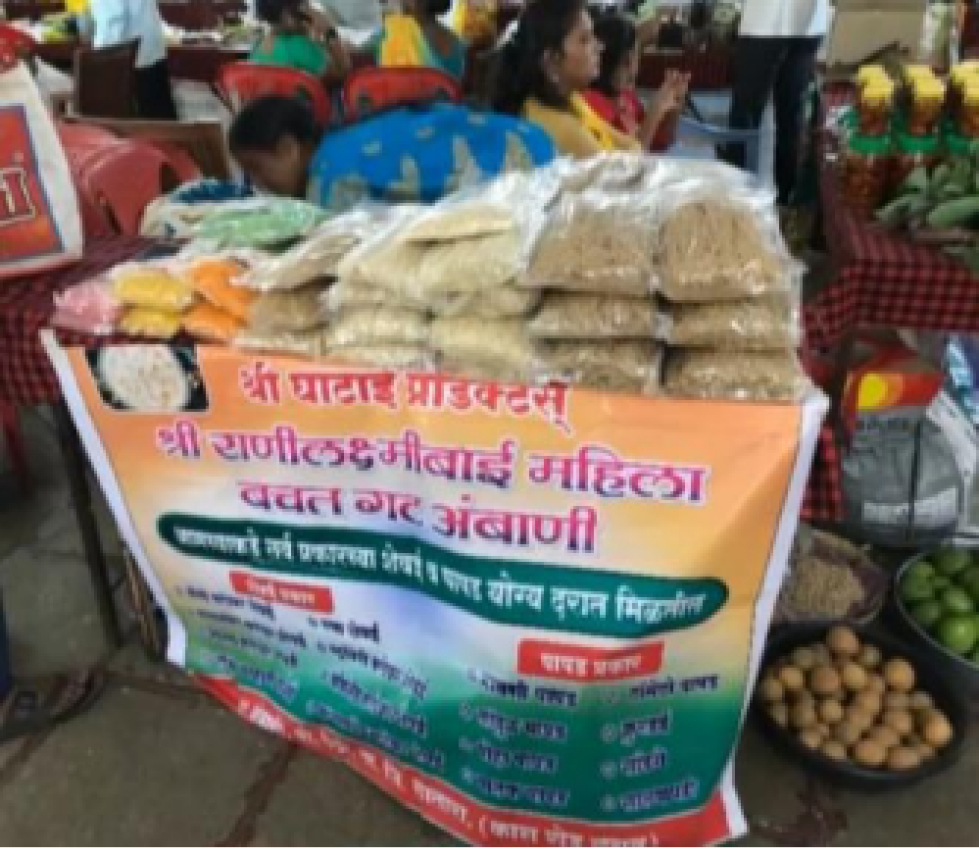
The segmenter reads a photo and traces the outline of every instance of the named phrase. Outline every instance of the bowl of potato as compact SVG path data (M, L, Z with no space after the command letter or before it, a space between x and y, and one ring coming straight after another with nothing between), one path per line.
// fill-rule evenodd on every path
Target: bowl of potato
M755 693L753 708L757 722L777 747L798 759L814 771L841 784L880 791L912 784L948 769L962 753L969 719L965 698L915 652L877 633L847 624L797 626L776 632L769 641Z

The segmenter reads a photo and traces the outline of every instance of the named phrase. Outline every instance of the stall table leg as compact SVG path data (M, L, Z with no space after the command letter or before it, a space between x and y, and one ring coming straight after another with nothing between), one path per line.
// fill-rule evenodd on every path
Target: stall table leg
M87 478L87 462L81 442L65 402L61 401L53 406L74 509L82 539L86 562L90 572L100 619L107 642L115 648L121 645L122 635L105 557L92 504L92 497Z

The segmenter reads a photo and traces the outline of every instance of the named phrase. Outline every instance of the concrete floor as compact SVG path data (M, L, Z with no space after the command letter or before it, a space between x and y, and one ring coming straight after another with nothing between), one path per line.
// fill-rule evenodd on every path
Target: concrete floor
M46 734L0 747L0 846L27 845L157 846L162 845L449 845L450 840L340 766L302 752L239 721L205 697L172 668L149 664L135 644L107 654L102 642L50 420L34 412L24 419L35 472L35 492L29 500L20 499L9 475L0 475L0 579L14 646L15 666L23 675L100 662L110 680L105 695L89 714ZM979 843L979 744L974 738L962 763L941 778L903 793L881 796L842 793L810 779L792 764L779 759L749 725L738 756L738 782L753 830L749 842L760 845L973 845ZM118 549L107 523L107 543L118 567Z

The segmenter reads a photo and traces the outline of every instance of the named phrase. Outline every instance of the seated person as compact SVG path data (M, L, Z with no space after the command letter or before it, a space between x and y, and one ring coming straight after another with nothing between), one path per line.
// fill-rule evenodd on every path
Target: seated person
M644 149L662 152L672 144L676 118L685 102L690 76L672 70L668 71L662 87L645 107L635 91L641 53L638 28L625 16L613 14L600 17L595 24L595 33L603 47L598 78L584 96L591 109L614 128L638 140Z
M644 147L638 139L613 127L593 110L583 96L599 76L601 45L595 35L586 0L533 0L524 10L515 33L501 50L492 99L493 107L500 112L522 117L546 130L561 154L585 158L604 152L617 151L640 152Z
M250 62L296 69L322 79L327 84L333 84L342 80L350 70L350 58L335 28L323 14L310 8L306 0L257 0L257 16L271 27L250 55Z
M545 133L524 122L509 117L478 113L460 105L441 103L389 111L324 135L316 125L307 106L298 99L269 95L247 105L237 116L229 132L229 149L247 176L261 190L283 197L302 198L338 213L368 200L433 202L458 189L462 182L488 178L512 169L528 169L551 162L556 152Z
M377 65L383 67L425 67L437 69L459 81L463 79L466 67L466 45L453 31L442 23L439 17L449 12L451 5L450 0L403 0L401 14L393 14L386 17L382 28L369 42L368 47L373 54Z

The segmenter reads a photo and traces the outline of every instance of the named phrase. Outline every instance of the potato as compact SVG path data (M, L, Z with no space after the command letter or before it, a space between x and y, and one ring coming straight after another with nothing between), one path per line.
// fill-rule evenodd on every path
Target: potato
M845 626L838 626L830 630L826 638L826 642L831 652L837 656L848 657L854 657L860 652L861 648L860 641L854 632Z
M869 644L864 644L857 655L856 662L860 665L869 670L875 669L881 665L882 661L882 655L880 651L876 646Z
M883 670L883 676L889 688L901 692L909 692L915 687L916 677L913 667L906 660L895 658L886 663Z
M803 689L805 685L805 677L803 672L795 666L783 666L778 673L778 678L785 690L791 692Z
M883 705L886 710L893 710L906 711L910 706L910 700L907 692L892 691L886 692L883 698Z
M800 731L811 728L817 723L817 716L815 707L811 702L805 701L799 701L794 704L790 710L789 720L792 726Z
M911 693L909 697L909 709L913 711L929 710L935 707L934 702L930 695L926 692L920 690Z
M760 682L757 693L759 698L764 702L769 703L774 703L782 701L785 696L785 691L783 686L779 680L772 676L765 678Z
M887 689L886 682L881 674L874 672L868 674L868 684L867 688L877 694L883 696Z
M778 702L768 706L768 713L774 722L782 728L788 728L789 724L789 710L788 705L783 702Z
M837 692L841 686L841 682L839 674L832 666L821 665L814 668L810 674L808 685L814 694L821 696L830 696Z
M809 648L804 647L794 650L790 656L790 661L792 665L804 671L812 669L816 664L816 658L814 652Z
M865 689L868 683L868 675L865 669L856 663L850 662L843 669L841 675L842 684L850 692L859 692Z
M881 722L895 731L902 738L906 737L912 734L914 730L914 720L912 716L908 711L891 709L884 711Z
M864 737L865 740L870 740L882 746L887 750L900 745L901 741L901 736L893 729L886 725L875 725L868 730Z
M870 690L863 690L855 695L851 707L862 709L875 718L880 714L883 706L881 696Z
M831 664L832 660L831 652L826 644L822 642L818 642L810 647L815 659L816 665L827 665Z
M831 734L834 739L845 747L849 747L855 745L861 738L865 729L850 720L845 719L831 730Z
M897 746L889 749L886 760L886 764L889 769L895 771L907 771L912 770L919 766L921 762L920 756L915 750L905 747Z
M823 754L833 760L842 762L847 760L847 750L845 745L838 741L830 739L823 742L820 749Z
M817 751L823 743L824 738L819 732L814 729L805 729L799 732L799 739L802 744L812 751Z
M829 725L834 725L842 721L845 713L843 706L838 700L829 698L821 700L817 706L817 711L820 721Z
M854 760L859 764L866 767L877 768L883 765L887 757L887 750L877 742L869 739L864 739L854 746L851 754Z
M945 715L937 711L932 711L926 717L920 732L927 743L934 749L942 749L950 743L954 736L954 732L950 723Z

